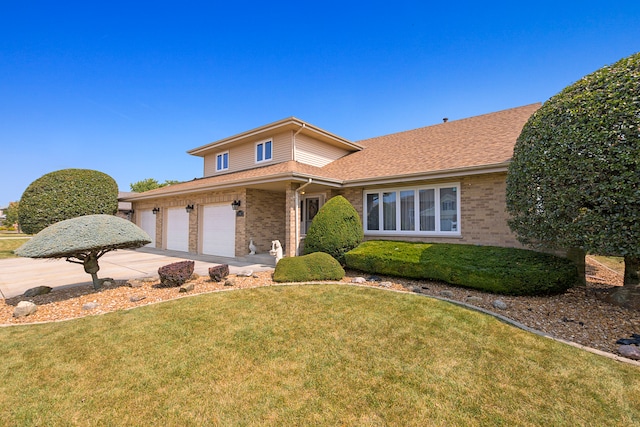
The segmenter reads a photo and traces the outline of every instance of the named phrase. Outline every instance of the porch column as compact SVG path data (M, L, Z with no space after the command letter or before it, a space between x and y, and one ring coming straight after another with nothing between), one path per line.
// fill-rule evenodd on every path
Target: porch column
M299 185L295 183L288 183L286 188L285 205L285 238L283 255L290 257L296 256L296 249L297 245L296 238L296 224L297 220L296 215L296 203L295 190Z

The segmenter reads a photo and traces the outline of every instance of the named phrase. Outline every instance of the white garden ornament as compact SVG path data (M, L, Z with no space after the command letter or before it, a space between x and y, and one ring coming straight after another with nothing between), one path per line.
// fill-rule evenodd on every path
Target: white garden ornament
M273 241L272 242L272 249L269 251L270 255L274 256L276 264L280 261L279 260L283 258L283 252L281 244L279 240L275 240Z

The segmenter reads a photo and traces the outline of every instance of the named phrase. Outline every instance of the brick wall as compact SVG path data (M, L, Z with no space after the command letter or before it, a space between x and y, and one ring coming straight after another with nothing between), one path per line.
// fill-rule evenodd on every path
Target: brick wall
M243 251L237 253L239 256L248 253L249 240L252 238L257 248L257 253L267 253L271 248L271 244L272 240L280 240L284 246L286 237L285 230L285 193L247 189L246 200L246 223L245 232L243 237L237 236L236 241L242 240L243 245L242 247Z
M411 237L404 235L378 237L369 235L365 239L379 238L412 241L460 243L513 247L523 247L510 230L507 223L508 215L506 211L506 172L463 177L457 180L452 179L416 184L421 185L436 184L446 182L459 182L461 189L461 237ZM336 194L341 194L352 203L362 219L363 215L363 187L339 190Z

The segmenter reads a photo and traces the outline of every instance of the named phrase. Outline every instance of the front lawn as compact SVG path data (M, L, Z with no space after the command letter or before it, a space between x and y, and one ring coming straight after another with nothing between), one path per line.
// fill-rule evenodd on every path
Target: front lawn
M15 238L0 238L0 259L12 258L17 256L12 252L19 247L29 239L27 238Z
M2 425L181 425L404 425L640 425L640 369L516 329L486 315L417 295L342 285L308 285L268 287L203 295L135 309L59 323L0 328L0 420Z

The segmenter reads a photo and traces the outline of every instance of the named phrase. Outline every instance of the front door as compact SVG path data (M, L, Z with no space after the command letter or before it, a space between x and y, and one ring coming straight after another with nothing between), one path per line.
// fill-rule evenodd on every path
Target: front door
M320 208L321 204L321 196L309 196L301 200L300 212L301 216L301 225L300 229L302 235L306 235L312 221L318 212Z

